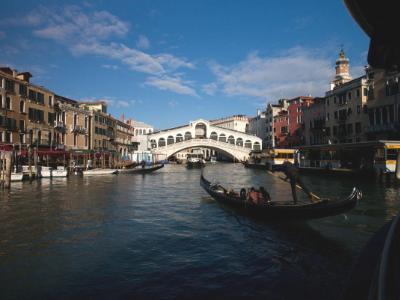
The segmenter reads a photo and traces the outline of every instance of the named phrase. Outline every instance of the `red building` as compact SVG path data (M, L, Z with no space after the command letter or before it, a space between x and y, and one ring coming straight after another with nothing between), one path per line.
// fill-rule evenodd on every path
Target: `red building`
M287 139L287 144L289 147L301 145L305 144L303 140L303 134L302 132L304 128L303 123L303 109L309 106L313 103L314 99L313 97L305 96L301 96L288 100L289 105L288 108L288 119L289 119L288 123L289 127Z
M288 111L284 110L283 110L273 117L274 127L275 147L280 148L284 148L288 147L288 141L287 141L289 130L289 120Z

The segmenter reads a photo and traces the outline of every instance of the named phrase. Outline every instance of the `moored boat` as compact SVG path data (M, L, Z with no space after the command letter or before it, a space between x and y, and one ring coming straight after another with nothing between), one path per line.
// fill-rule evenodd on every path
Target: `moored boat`
M24 175L21 171L20 173L11 173L11 180L12 182L23 181Z
M247 161L242 164L247 168L258 169L264 170L268 170L269 169L267 164L253 163L247 162Z
M104 169L99 168L95 169L85 170L82 172L84 176L93 176L108 175L117 174L118 172L118 170L116 169Z
M164 167L164 164L158 164L156 165L151 166L147 167L144 167L144 168L140 166L133 168L126 168L118 170L120 174L141 174L150 173L155 171Z
M324 199L316 202L303 204L295 204L291 201L283 202L279 202L271 201L264 205L255 204L246 200L246 191L239 193L241 194L230 193L226 193L226 189L222 188L218 185L214 185L209 181L201 175L200 183L207 193L217 201L220 202L249 215L262 218L266 220L301 220L322 218L343 213L353 208L362 197L362 192L355 187L348 197L342 200L334 200Z

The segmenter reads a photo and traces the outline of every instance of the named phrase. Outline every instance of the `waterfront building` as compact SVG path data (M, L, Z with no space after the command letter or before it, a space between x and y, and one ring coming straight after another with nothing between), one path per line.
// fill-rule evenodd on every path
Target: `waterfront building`
M115 143L119 154L122 159L129 159L129 154L132 154L135 149L133 144L132 139L134 136L134 127L122 120L116 120L116 128L117 126Z
M262 111L258 109L257 111L257 115L253 118L249 118L249 122L248 131L247 133L252 134L262 139L263 144L263 148L266 148L267 144L267 113L266 111Z
M28 72L19 73L15 70L7 67L2 67L0 70L0 143L5 144L34 145L38 147L49 147L53 146L55 133L54 126L55 117L54 106L54 93L40 86L35 85L30 82L32 75Z
M325 97L315 97L312 105L302 107L303 113L303 122L304 126L303 137L304 145L315 145L324 144L328 143L326 136L326 122Z
M154 132L154 128L153 126L137 120L131 119L127 121L127 125L128 124L134 128L134 135L132 136L132 140L133 146L135 151L142 152L151 149L150 144L148 140L148 134L152 133Z
M278 114L273 117L273 121L274 127L273 125L274 137L274 148L286 148L289 146L288 143L288 139L287 139L289 132L289 120L288 111L286 110L281 110Z
M326 126L326 134L328 143L350 143L366 141L366 127L368 123L368 110L367 106L368 92L368 86L366 76L362 76L352 80L349 71L349 61L346 57L342 49L339 54L339 58L336 62L336 75L334 79L331 83L331 90L327 91L325 96Z
M281 111L286 110L287 110L288 106L288 103L286 99L279 99L278 104L268 103L266 110L266 118L265 116L266 122L266 132L265 143L263 140L263 145L265 144L266 149L267 148L273 148L276 146L275 143L275 133L276 129L274 129L274 117L278 115Z
M248 117L244 115L233 115L235 116L231 116L223 118L212 120L209 121L211 125L219 127L237 131L245 133L248 132L249 122L249 117Z
M369 96L367 99L368 113L367 136L368 140L400 140L400 85L399 80L400 76L400 72L395 70L388 70L367 68L367 77Z
M90 134L91 142L90 140L91 149L105 151L116 151L115 143L116 131L116 121L111 115L107 113L107 105L105 101L98 101L96 102L80 102L79 105L80 108L90 111L92 115L91 121L92 121L90 126L91 130Z
M55 107L56 115L56 119L54 125L58 132L56 136L56 141L58 145L63 145L66 150L88 150L92 149L91 137L92 129L92 112L81 107L79 102L59 95L55 95L55 99L56 103Z
M303 131L304 131L303 113L304 108L308 107L313 104L314 98L310 96L301 96L294 98L287 101L288 105L287 112L288 110L288 134L286 138L287 142L286 142L288 147L293 147L301 145L305 143Z

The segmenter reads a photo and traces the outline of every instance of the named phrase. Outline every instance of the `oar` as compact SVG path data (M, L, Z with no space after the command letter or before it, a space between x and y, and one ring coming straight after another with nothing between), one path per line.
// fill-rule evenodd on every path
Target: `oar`
M269 174L286 182L288 182L284 179L286 178L284 178L278 175L276 175L272 172L271 171L267 171L268 173ZM320 197L315 194L311 192L309 193L312 195L313 199L310 199L314 202L318 202L317 201L313 201L314 198L320 201L321 199ZM303 190L303 189L300 185L296 184L296 187L301 190Z

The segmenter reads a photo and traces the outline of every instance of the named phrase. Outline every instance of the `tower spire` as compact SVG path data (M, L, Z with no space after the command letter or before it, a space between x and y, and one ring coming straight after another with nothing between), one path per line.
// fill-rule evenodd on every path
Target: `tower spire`
M343 49L343 45L341 45L341 48L339 53L338 58L336 61L335 69L336 73L334 78L332 82L331 83L331 89L332 89L337 86L347 82L351 80L352 78L349 72L349 59L347 58Z

